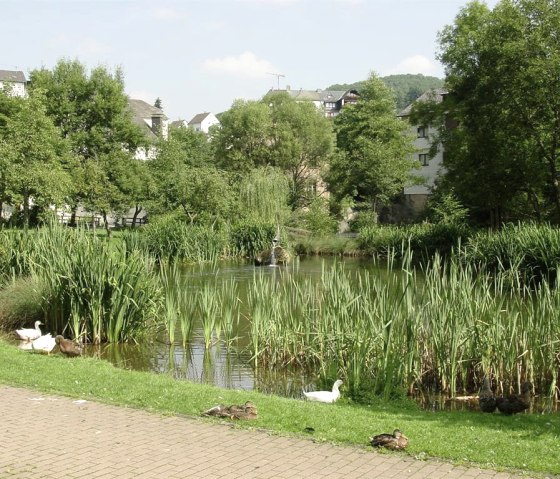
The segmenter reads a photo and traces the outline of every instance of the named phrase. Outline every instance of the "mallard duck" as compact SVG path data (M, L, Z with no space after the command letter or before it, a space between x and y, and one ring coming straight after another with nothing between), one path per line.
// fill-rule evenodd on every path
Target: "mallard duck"
M340 395L339 386L343 384L343 380L337 379L332 387L332 391L323 391L303 392L304 396L308 401L312 401L328 403L333 403L339 399Z
M29 328L25 329L20 329L15 331L16 335L22 340L27 341L32 341L40 337L42 333L39 326L44 324L40 321L35 321L34 329Z
M65 339L62 335L58 335L55 337L55 341L59 348L62 353L67 356L72 357L80 356L82 353L82 346L71 340Z
M509 415L519 413L529 408L531 403L532 389L532 384L529 382L523 382L520 395L512 394L506 397L500 397L496 399L497 409L504 414Z
M370 438L370 442L373 447L383 447L396 450L399 449L405 449L408 444L408 439L399 429L395 429L392 434L385 433L374 436Z
M490 382L488 378L484 378L483 384L481 388L479 393L478 400L481 411L489 413L493 413L496 408L496 399L490 387Z
M52 337L50 333L43 335L36 339L32 343L32 349L36 351L46 352L47 354L50 353L55 346L56 345L55 338Z
M222 405L215 406L202 413L202 416L211 416L228 418L232 419L249 420L257 419L257 409L254 403L248 401L241 405L232 405L228 406Z

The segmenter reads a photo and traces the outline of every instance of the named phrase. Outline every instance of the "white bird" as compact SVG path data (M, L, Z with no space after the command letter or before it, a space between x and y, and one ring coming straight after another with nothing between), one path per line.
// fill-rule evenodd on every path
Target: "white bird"
M43 324L41 321L36 321L34 330L30 328L24 329L20 329L15 331L21 340L28 341L33 341L41 336L41 331L39 326Z
M314 401L328 403L333 403L339 399L340 395L339 386L343 384L343 381L338 379L335 382L333 386L332 391L323 391L303 392L303 393L308 401Z
M39 337L32 342L32 349L36 351L46 352L47 354L51 352L54 348L56 344L55 338L52 337L50 333Z

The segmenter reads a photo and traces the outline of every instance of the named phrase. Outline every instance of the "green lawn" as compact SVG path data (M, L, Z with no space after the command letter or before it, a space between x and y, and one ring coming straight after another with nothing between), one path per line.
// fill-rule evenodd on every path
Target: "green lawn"
M303 430L309 426L315 429L313 436L318 440L368 447L368 437L381 432L389 432L398 426L410 439L409 447L405 453L417 458L437 457L457 463L497 469L515 469L530 473L560 473L560 414L503 416L497 413L492 415L475 412L429 412L421 410L408 401L389 403L380 402L370 406L356 405L342 399L335 405L313 403L250 392L223 389L176 380L168 376L117 369L107 362L88 358L69 359L56 354L48 356L20 350L0 339L0 383L80 398L147 409L165 414L178 414L197 416L204 410L219 403L236 404L251 400L258 406L259 419L251 422L236 422L237 427L255 427L283 434L294 434L309 437Z

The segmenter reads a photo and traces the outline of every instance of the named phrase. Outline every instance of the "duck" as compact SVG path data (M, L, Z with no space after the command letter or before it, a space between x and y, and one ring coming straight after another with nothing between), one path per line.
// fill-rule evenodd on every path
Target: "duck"
M16 335L22 340L27 341L32 341L40 337L42 333L39 326L44 324L40 321L35 321L34 329L29 328L25 329L20 329L15 331Z
M303 392L305 398L309 401L313 401L327 403L333 403L337 401L340 397L339 386L343 384L343 380L337 379L334 384L333 384L332 391L323 391Z
M506 415L510 415L522 412L530 407L532 392L532 383L528 382L523 382L520 395L512 394L506 397L500 397L496 399L496 404L499 411Z
M55 338L54 339L49 332L49 334L43 335L36 339L32 343L32 349L36 351L46 352L48 355L56 345Z
M83 350L81 345L71 340L65 338L61 335L57 335L55 338L55 342L59 347L60 351L65 355L71 357L81 356Z
M490 387L490 382L488 378L484 378L482 386L479 393L478 400L481 411L489 413L493 413L496 408L496 399Z
M252 401L247 401L242 405L234 405L226 406L221 404L213 407L205 411L200 415L204 416L211 416L243 420L252 420L257 419L258 415L256 406Z
M382 447L395 450L405 449L408 445L409 440L399 429L395 429L392 434L385 433L374 436L370 438L370 442L373 447Z

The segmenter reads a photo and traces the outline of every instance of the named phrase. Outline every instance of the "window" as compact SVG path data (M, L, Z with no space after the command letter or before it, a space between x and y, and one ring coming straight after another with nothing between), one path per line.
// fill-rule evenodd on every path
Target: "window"
M417 128L417 137L420 138L427 138L427 128L422 126Z
M428 166L429 163L428 154L423 153L418 155L418 159L422 166Z

